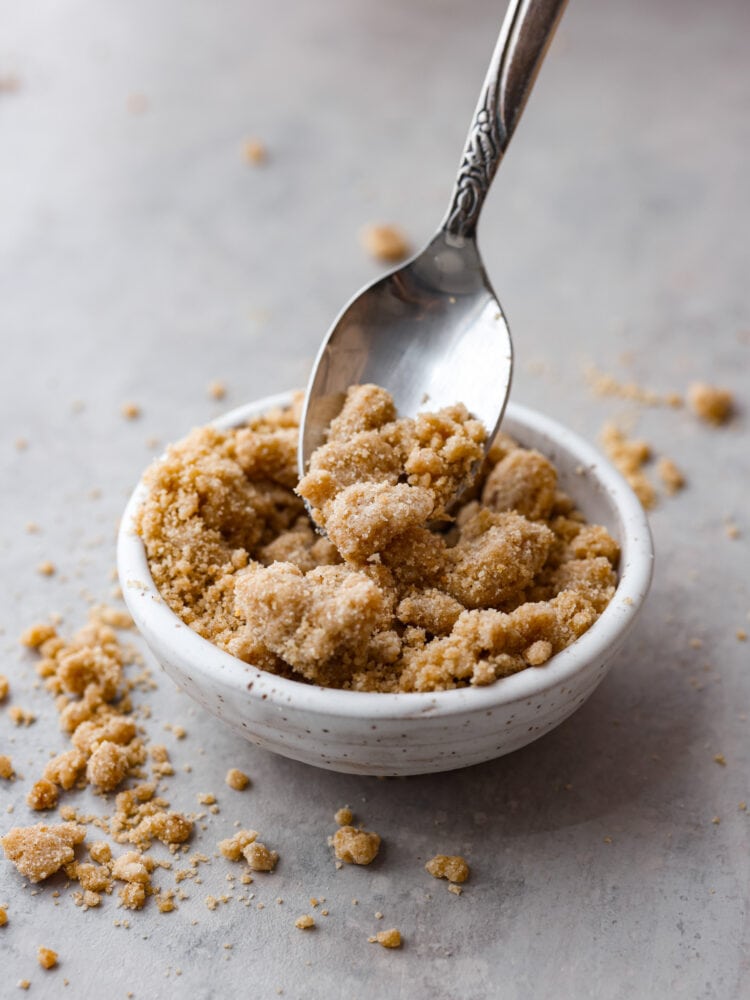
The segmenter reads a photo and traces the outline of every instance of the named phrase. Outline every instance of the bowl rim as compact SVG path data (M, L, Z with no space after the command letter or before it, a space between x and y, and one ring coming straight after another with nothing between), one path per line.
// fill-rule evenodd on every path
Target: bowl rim
M622 475L590 443L559 422L528 407L510 401L503 420L546 437L577 460L577 464L593 477L596 489L604 493L619 523L621 555L619 580L614 597L596 622L579 638L540 667L528 667L485 686L471 686L445 691L415 692L366 692L327 688L281 677L239 660L196 633L172 611L161 596L151 576L143 542L133 527L134 515L146 496L145 469L127 504L118 530L117 567L124 599L138 629L154 653L156 647L169 648L181 671L188 665L194 682L198 676L225 684L237 672L237 690L250 701L263 700L268 708L300 709L313 715L372 721L416 718L427 715L450 716L468 711L481 712L529 700L569 681L592 661L604 663L623 641L645 600L652 580L654 554L652 539L645 510ZM289 404L294 394L290 390L238 406L210 422L221 430L237 426L264 411Z

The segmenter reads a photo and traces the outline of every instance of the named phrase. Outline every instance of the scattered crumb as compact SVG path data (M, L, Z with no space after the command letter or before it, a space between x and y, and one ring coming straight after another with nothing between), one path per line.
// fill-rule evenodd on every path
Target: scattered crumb
M248 785L250 780L247 774L236 768L232 768L227 771L225 779L226 784L231 788L238 791L244 790Z
M0 673L0 702L4 701L7 697L9 692L9 684L8 680L6 676Z
M27 794L26 799L27 804L34 810L38 811L51 809L55 808L58 802L58 789L57 785L45 778L36 781Z
M8 708L8 714L12 722L17 726L23 726L27 727L35 722L36 717L32 712L15 705Z
M455 895L461 895L463 891L462 887L459 885L454 883L450 883L448 887L448 891Z
M266 145L259 139L255 138L247 138L243 144L243 155L246 162L255 166L263 164L268 160L268 153Z
M375 935L368 938L368 942L373 943L379 943L382 947L392 949L401 947L402 941L401 935L399 930L395 928L377 932Z
M649 389L639 386L635 381L621 382L611 375L603 372L594 365L587 365L584 374L593 392L597 395L607 397L613 397L649 406L659 406L664 405L677 408L683 405L682 397L673 392L661 395Z
M149 99L144 93L136 92L128 95L126 102L126 109L129 114L138 115L145 113L149 107Z
M722 822L719 816L714 816L711 821L713 825L718 825Z
M719 753L713 756L714 762L722 766L726 766L727 762L725 758L724 754Z
M0 906L0 927L7 925L8 921L7 911L4 906Z
M72 823L65 823L57 826L48 826L43 824L27 827L13 827L0 841L6 856L15 865L19 872L32 882L39 882L49 877L65 865L74 861L74 846L83 842L86 834L85 827Z
M738 809L743 812L747 811L747 804L745 801L741 801L738 805Z
M38 962L41 967L48 970L54 968L58 963L58 954L54 951L48 948L41 946L39 946L37 953Z
M225 398L227 391L226 384L220 380L212 380L207 387L207 392L210 398L217 400L221 400Z
M686 482L684 476L674 462L670 459L662 456L657 463L657 472L664 486L665 490L668 495L673 495L683 488Z
M377 856L381 843L381 839L377 833L369 832L349 826L343 826L337 830L331 841L337 859L350 864L365 865L370 864Z
M612 422L607 422L600 433L600 439L606 453L625 478L646 509L653 507L656 501L656 492L643 470L643 466L651 459L651 449L646 441L628 438L625 433Z
M688 399L691 409L701 420L717 426L726 422L732 414L734 407L734 399L732 394L729 390L709 385L705 383L694 383L689 386L688 393Z
M20 79L16 74L11 73L0 75L0 93L7 93L5 94L16 93L20 88Z
M254 871L264 871L268 872L273 871L278 861L279 857L278 853L269 849L263 844L257 841L253 841L244 848L242 853L250 869Z
M0 779L8 780L12 780L14 776L14 770L11 757L8 755L0 754Z
M353 821L353 814L351 809L347 806L346 806L339 809L335 814L334 818L336 823L340 826L350 826Z
M31 984L28 979L23 979L18 981L18 987L24 990L28 990Z
M738 525L731 519L727 519L725 523L725 532L727 537L732 540L735 540L742 536Z
M469 876L470 869L468 864L462 856L456 856L437 855L426 863L425 870L435 878L444 878L455 883L464 883Z
M737 640L743 642L747 641L748 635L745 629L740 628L736 632L736 636Z
M56 567L54 563L48 560L45 560L38 564L37 569L37 573L44 576L53 576L56 572Z
M121 407L121 413L124 418L130 420L137 419L141 414L141 407L132 402L126 402Z
M315 927L315 922L312 916L308 915L300 915L295 921L295 927L302 930L311 929Z
M370 224L361 231L361 242L367 252L376 259L385 262L397 262L402 260L410 253L410 245L403 231L396 226L388 224Z
M256 831L252 830L243 829L238 831L230 838L224 839L218 843L218 847L221 854L230 861L238 861L243 855L244 848L256 841L258 835Z

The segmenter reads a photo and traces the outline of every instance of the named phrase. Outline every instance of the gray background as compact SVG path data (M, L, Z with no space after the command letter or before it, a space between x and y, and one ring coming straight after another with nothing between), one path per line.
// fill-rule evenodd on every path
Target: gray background
M47 887L34 897L7 862L0 862L0 898L11 920L0 932L0 994L16 995L16 979L29 977L35 997L223 996L328 998L739 997L748 976L749 816L737 807L750 793L748 774L749 649L734 634L748 625L747 512L748 227L750 6L737 2L575 0L570 7L484 213L480 236L486 261L514 332L518 363L513 395L594 438L605 418L622 417L685 470L690 486L652 513L658 565L650 603L608 678L586 706L550 736L514 755L467 771L426 778L380 781L325 773L270 756L233 737L160 678L148 730L195 770L170 782L172 804L191 810L198 792L217 791L222 811L195 842L207 854L238 818L282 853L277 873L254 884L261 911L232 902L209 914L202 898L226 891L225 862L214 862L177 912L161 917L153 905L116 930L115 899L86 914ZM470 114L498 28L503 3L432 0L278 0L128 0L0 0L0 74L17 73L20 89L0 96L0 392L2 671L11 677L15 702L38 712L37 724L21 732L0 714L0 744L28 779L0 787L0 829L30 819L23 796L51 750L64 747L50 697L35 689L32 657L19 653L16 638L24 626L58 609L71 631L85 619L87 596L108 597L115 523L128 492L155 450L146 439L172 440L222 409L205 394L209 378L226 379L230 405L303 383L319 339L343 300L379 270L360 249L356 232L368 221L397 220L419 245L442 216ZM581 373L586 360L660 391L681 390L695 377L730 386L741 402L731 426L713 431L682 411L647 409L592 396ZM373 868L335 871L326 844L334 809L346 802L385 840ZM473 875L460 899L421 871L436 851L465 853ZM291 926L311 895L326 896L332 915L307 935ZM270 148L267 166L250 168L241 155L246 136L260 136ZM405 948L389 953L365 941L376 928L396 925ZM254 786L240 796L221 785L230 764L249 771ZM44 974L34 960L39 943L60 951L60 968ZM126 399L142 405L142 419L127 424L118 413ZM189 736L176 744L163 722L184 722ZM43 557L60 567L50 580L34 572ZM125 107L134 92L149 98L142 115ZM731 515L743 534L730 541L723 521Z

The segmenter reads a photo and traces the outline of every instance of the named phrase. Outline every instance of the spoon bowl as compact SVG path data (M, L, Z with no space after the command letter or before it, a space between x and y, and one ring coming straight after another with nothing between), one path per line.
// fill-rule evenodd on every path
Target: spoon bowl
M501 420L509 390L512 370L512 346L508 324L482 265L475 239L440 232L418 256L373 283L346 305L320 349L308 391L300 445L304 466L314 450L324 443L327 427L342 407L347 388L353 384L372 383L387 387L400 414L415 414L423 410L435 410L469 399L472 415L481 420L493 438Z

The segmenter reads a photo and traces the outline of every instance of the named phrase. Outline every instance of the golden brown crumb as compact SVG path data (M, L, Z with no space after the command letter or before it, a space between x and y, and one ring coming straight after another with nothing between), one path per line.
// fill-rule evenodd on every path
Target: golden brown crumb
M48 948L41 946L39 946L37 953L38 962L41 967L47 970L54 968L58 962L58 954L54 951Z
M705 383L694 383L689 386L688 393L688 401L693 411L701 420L718 426L726 422L732 414L734 406L734 399L732 394L729 390L709 385Z
M242 855L244 849L255 841L258 835L256 831L252 830L238 830L232 837L223 840L219 842L218 847L221 854L229 860L238 861Z
M57 826L48 826L43 824L27 827L13 827L0 841L6 856L15 865L19 872L33 882L39 882L49 877L65 865L75 860L74 847L84 840L86 831L84 826L71 823L65 823Z
M8 922L7 910L4 906L0 906L0 927L5 926Z
M220 380L213 380L208 384L207 391L209 396L215 400L222 400L226 395L227 389L225 383Z
M17 726L23 726L27 727L35 722L36 716L30 711L19 706L13 705L8 710L8 714L12 722Z
M743 642L747 641L748 635L746 629L738 629L736 632L736 636L737 640Z
M657 472L663 484L668 495L673 495L685 486L685 479L683 474L672 460L663 456L657 463Z
M117 892L123 908L137 910L142 909L145 904L147 896L146 888L143 884L135 882L127 883Z
M469 876L470 872L468 864L462 856L455 856L437 855L431 859L426 863L425 868L434 878L444 878L455 883L464 883Z
M243 848L242 853L250 869L254 871L264 871L269 872L273 870L278 862L279 856L277 852L270 850L263 844L257 841L254 841Z
M719 753L719 754L714 755L713 759L715 763L716 763L722 766L726 766L727 762L724 754Z
M31 626L22 633L19 640L21 644L34 649L38 648L46 641L55 637L56 633L54 626L44 623L39 623Z
M392 949L401 947L402 942L402 938L399 930L395 928L381 931L368 938L368 942L373 943L379 943L382 947Z
M410 245L404 233L399 227L389 224L370 224L363 229L361 233L362 244L367 252L376 259L385 262L397 262L402 260L410 253Z
M267 149L264 143L260 140L256 138L247 138L243 145L243 155L246 162L255 166L265 163L268 157Z
M378 854L381 839L377 833L356 829L351 826L341 826L332 837L332 843L336 857L340 860L350 864L365 865L370 864Z
M11 780L14 776L14 770L11 757L8 755L0 754L0 779Z
M0 75L0 93L16 93L20 88L20 79L16 74L10 73L6 74Z
M157 903L157 907L161 913L165 913L172 912L176 909L176 905L174 901L176 891L169 889L158 894L156 899Z
M308 915L300 915L295 921L295 927L302 930L311 929L315 927L315 922L312 916Z
M244 772L236 768L230 768L227 772L225 779L226 784L231 788L238 791L244 790L249 783L250 779Z
M44 778L43 778L34 783L27 795L26 800L27 804L34 810L38 811L52 809L57 805L58 799L58 788L54 783Z
M9 684L8 680L6 676L0 673L0 702L4 701L8 695L9 691Z
M628 438L622 430L610 422L603 427L600 436L605 452L623 475L646 509L653 507L656 501L656 492L643 470L643 466L651 459L651 448L645 441Z
M50 576L54 575L56 571L56 567L54 563L48 560L45 560L37 565L37 572L41 575L46 576Z
M334 817L336 823L340 826L350 826L353 821L353 814L351 809L347 806L338 809Z
M634 381L622 382L611 375L603 372L593 365L588 365L585 370L584 374L592 389L599 396L615 397L649 406L655 406L666 405L672 407L678 407L682 405L682 398L679 394L672 392L660 395L652 390L640 386Z
M132 402L126 402L121 407L121 413L124 418L130 420L137 419L141 414L141 407Z
M31 984L28 979L21 979L18 983L18 987L24 990L28 990Z
M454 883L450 883L448 887L448 891L455 895L461 895L463 890L461 886Z
M130 115L139 115L144 113L148 110L149 102L148 98L144 93L136 92L128 95L126 102L126 109Z
M89 851L92 860L100 864L108 863L112 857L111 846L105 841L97 841L90 846Z

